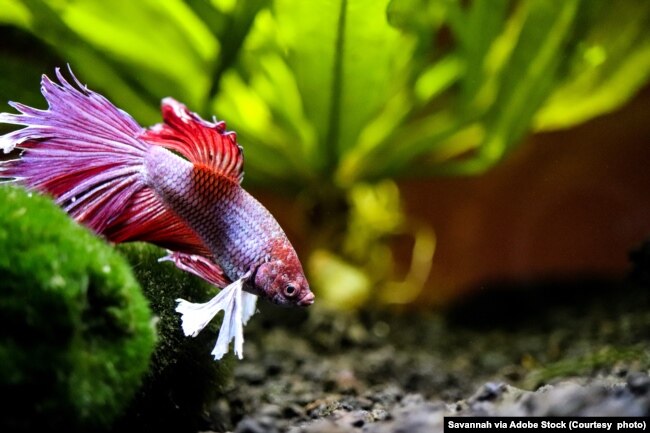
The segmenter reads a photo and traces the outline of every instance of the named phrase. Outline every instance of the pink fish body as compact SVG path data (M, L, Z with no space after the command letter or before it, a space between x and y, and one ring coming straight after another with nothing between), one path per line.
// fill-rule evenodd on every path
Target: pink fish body
M43 75L42 91L49 105L48 110L39 110L16 103L11 103L21 114L0 113L0 122L27 126L0 137L0 147L6 153L17 147L24 150L20 157L0 164L0 176L12 178L28 188L51 194L59 205L78 221L114 242L146 241L168 248L169 254L160 260L171 260L181 269L193 273L222 288L220 293L207 303L195 304L179 299L177 309L182 315L182 326L185 334L195 336L219 311L224 310L224 317L213 355L217 360L227 353L230 341L234 339L234 351L241 359L243 352L243 326L254 312L257 296L263 297L276 304L306 306L313 303L314 298L297 255L284 232L270 213L240 186L243 175L243 154L234 133L225 131L225 123L205 121L170 97L161 102L164 123L145 129L99 94L91 91L74 79L78 89L67 82L57 69L58 85Z

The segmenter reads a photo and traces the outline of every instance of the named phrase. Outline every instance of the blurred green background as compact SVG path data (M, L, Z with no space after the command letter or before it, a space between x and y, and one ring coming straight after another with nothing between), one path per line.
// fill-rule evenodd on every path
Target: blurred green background
M548 212L561 214L565 204L583 207L584 202L526 182L526 175L535 170L562 171L546 185L566 186L575 180L607 177L598 164L589 165L581 155L599 155L606 167L612 156L650 163L647 153L630 153L622 140L601 154L599 134L565 135L558 131L582 129L586 122L620 108L646 85L650 69L650 1L637 1L375 0L183 0L0 0L0 99L44 106L38 90L38 77L68 63L83 83L103 94L145 126L160 122L159 103L164 96L173 96L203 116L224 119L245 148L246 165L244 186L263 198L294 241L322 302L351 307L372 303L411 303L418 299L435 302L433 293L457 290L471 271L499 256L501 238L519 221L532 221L538 197L548 197L553 204ZM564 152L557 147L529 158L525 169L495 181L486 180L485 174L515 152L531 133L570 146L575 139L583 144L582 151L554 166ZM467 261L442 283L436 277L440 249ZM495 235L469 257L459 245L469 245L485 232L484 215ZM539 191L521 202L509 219L497 215L512 203L512 191ZM636 239L646 226L632 230L624 240ZM473 189L462 181L478 178ZM585 232L598 236L601 225ZM623 163L617 173L630 172ZM510 253L521 259L521 248ZM645 208L633 215L650 215ZM593 169L578 174L582 165ZM483 199L472 201L477 190ZM573 225L564 230L574 235Z

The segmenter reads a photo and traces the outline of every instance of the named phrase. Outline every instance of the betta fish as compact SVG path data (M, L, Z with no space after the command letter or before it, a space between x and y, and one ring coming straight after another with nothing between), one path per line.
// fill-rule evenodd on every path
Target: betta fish
M222 289L213 299L201 304L178 299L176 309L181 315L183 333L187 336L195 336L223 309L224 317L212 355L219 360L228 350L230 342L234 339L234 352L241 359L243 355L243 326L255 312L257 298L262 297L276 304L304 306L312 305L314 299L297 254L281 227L267 209L242 188L243 170L243 149L238 145L235 133L227 131L224 121L206 121L172 98L162 99L162 123L146 128L141 127L132 117L112 104L108 99L82 85L70 70L72 79L69 83L56 68L57 83L42 75L41 88L49 109L41 110L10 101L19 114L0 113L0 122L25 126L0 137L0 149L7 153L16 148L23 150L18 158L0 163L0 177L7 178L29 189L48 194L74 219L112 242L144 241L166 248L169 254L162 258Z

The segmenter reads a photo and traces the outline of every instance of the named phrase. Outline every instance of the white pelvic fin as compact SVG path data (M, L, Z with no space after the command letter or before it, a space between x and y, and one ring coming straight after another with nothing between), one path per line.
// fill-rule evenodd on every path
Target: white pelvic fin
M221 359L228 351L230 341L234 339L234 352L239 359L243 359L243 326L254 313L257 296L243 291L243 285L244 277L225 287L216 296L206 303L198 304L181 299L177 299L176 311L182 314L182 327L185 335L195 337L215 316L219 311L224 310L224 315L218 338L212 354L216 360Z
M243 306L242 317L242 321L245 326L248 322L248 321L256 311L256 304L258 296L252 294L248 292L243 292L242 295Z

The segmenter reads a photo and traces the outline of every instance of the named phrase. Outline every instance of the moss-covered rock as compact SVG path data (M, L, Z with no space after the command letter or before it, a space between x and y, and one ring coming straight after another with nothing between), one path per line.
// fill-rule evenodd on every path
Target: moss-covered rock
M124 409L138 388L149 361L155 342L155 334L147 301L125 260L109 246L73 221L47 198L2 184L0 192L0 385L4 397L0 419L0 431L33 431L43 428L66 431L106 429Z
M220 320L216 319L195 338L185 337L182 331L180 315L175 312L177 298L184 298L193 302L205 302L217 293L218 289L195 276L179 270L170 262L159 263L158 259L166 254L163 249L144 243L120 244L117 249L130 261L134 272L158 319L159 342L153 355L150 369L134 402L120 425L126 428L153 431L193 432L206 429L210 425L205 418L206 406L224 387L232 376L234 358L231 352L223 360L215 361L211 354L218 335Z

